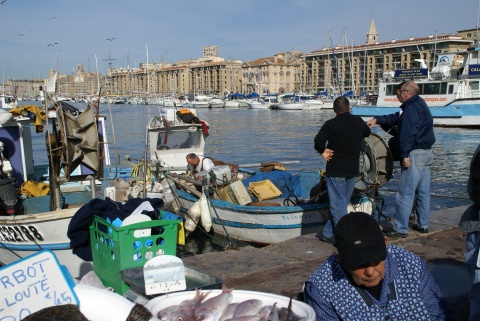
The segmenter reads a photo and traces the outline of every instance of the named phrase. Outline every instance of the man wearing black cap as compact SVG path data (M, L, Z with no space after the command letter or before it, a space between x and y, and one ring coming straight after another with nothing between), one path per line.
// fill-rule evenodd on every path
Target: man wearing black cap
M303 295L306 303L310 305L315 311L317 321L324 320L455 320L449 314L447 303L426 267L426 263L418 256L397 246L388 244L388 237L383 235L377 222L371 215L364 213L350 213L340 219L335 231L336 246L338 253L333 254L314 271L305 284Z

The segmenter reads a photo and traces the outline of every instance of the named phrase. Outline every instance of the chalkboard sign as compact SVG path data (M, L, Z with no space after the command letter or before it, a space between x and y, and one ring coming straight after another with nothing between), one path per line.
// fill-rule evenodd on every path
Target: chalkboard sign
M0 269L0 293L2 293L0 300L0 321L18 321L46 307L55 306L65 304L74 304L78 305L79 301L73 290L74 284L73 280L65 267L61 266L52 251L48 250L44 250L24 258L11 264L5 266Z

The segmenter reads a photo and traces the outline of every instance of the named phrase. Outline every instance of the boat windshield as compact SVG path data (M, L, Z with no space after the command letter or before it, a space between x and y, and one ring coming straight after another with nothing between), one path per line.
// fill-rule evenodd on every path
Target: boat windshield
M5 101L7 104L10 103L14 102L15 100L13 97L9 96L5 96Z
M203 133L201 130L192 131L180 130L171 130L167 132L159 132L158 135L157 146L157 150L180 149L199 148L202 141L202 137Z

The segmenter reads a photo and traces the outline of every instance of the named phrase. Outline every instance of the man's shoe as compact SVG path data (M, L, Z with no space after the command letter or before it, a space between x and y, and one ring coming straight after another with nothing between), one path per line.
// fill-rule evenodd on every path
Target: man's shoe
M387 229L389 230L384 230L383 233L384 235L389 237L390 238L405 238L409 235L407 234L401 233L396 231L393 229Z
M320 241L325 242L329 244L335 244L335 238L333 237L329 238L322 235L317 237Z
M418 224L413 224L411 228L414 230L418 231L418 232L426 234L426 233L430 233L429 232L428 228L422 228L417 225Z

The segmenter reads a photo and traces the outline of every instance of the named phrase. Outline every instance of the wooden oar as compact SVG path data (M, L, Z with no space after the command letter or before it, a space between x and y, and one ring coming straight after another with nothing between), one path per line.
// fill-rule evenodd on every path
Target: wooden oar
M165 167L159 169L162 171L185 171L187 170L186 166L184 167ZM260 167L261 167L263 163L252 163L250 164L239 164L238 166L241 168ZM278 163L286 165L297 164L301 162L298 160L292 160L294 161L289 161L280 162Z
M194 188L182 182L181 181L181 180L175 177L171 176L173 174L169 174L168 178L172 179L175 183L184 188L199 198L201 197L201 193Z
M254 167L261 167L263 163L254 163L250 164L239 164L239 167L245 167L243 168ZM301 162L298 160L293 160L295 161L290 161L278 162L278 163L286 165L295 164L297 164Z

